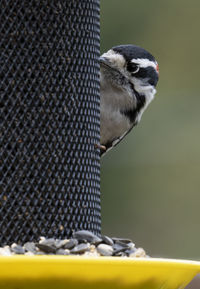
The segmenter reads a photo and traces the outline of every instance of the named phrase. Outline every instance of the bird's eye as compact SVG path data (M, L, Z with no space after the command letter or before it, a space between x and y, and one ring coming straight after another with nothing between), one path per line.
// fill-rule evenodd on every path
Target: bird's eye
M131 62L128 62L127 66L127 70L131 73L134 74L138 72L139 70L139 65L135 63Z

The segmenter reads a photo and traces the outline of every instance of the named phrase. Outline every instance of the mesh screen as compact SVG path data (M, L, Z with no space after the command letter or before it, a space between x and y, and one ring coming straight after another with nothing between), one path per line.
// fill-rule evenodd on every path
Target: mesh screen
M1 154L0 158L1 172L0 213L0 244L16 242L21 243L26 241L37 240L39 236L54 237L61 238L70 236L73 230L84 229L100 234L101 225L100 216L100 175L99 152L95 147L95 143L99 143L100 126L99 111L99 66L98 62L99 52L99 0L7 0L1 0L0 5L0 82Z

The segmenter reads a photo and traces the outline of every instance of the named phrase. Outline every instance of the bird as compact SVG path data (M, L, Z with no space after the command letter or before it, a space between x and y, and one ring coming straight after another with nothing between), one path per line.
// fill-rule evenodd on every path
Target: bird
M100 67L100 143L99 147L101 156L114 147L140 122L142 114L153 99L156 92L156 87L159 77L159 69L158 64L153 55L142 47L131 44L119 45L113 47L99 57Z

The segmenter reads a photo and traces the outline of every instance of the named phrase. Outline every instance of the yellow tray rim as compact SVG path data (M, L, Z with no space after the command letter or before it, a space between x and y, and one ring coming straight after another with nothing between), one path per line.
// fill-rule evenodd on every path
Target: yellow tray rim
M147 266L164 268L166 267L171 268L175 267L180 269L195 270L200 274L200 261L179 259L159 258L135 258L113 257L99 257L79 256L75 256L69 255L71 256L51 255L36 255L32 256L18 255L11 256L0 256L0 266L6 266L12 264L17 266L21 264L25 265L26 264L31 264L35 265L39 264L41 266L48 264L55 266L59 264L62 265L75 264L73 265L86 264L96 265L101 264L108 264L114 266L122 265L135 266L133 265L142 266ZM40 270L40 266L35 268L36 270ZM20 269L20 265L18 268ZM1 270L0 275L1 277Z
M53 255L35 256L14 255L12 256L0 256L0 285L6 282L11 282L7 288L11 289L16 288L11 284L27 282L40 282L36 284L47 282L48 286L44 288L54 288L52 284L53 280L60 280L62 286L57 288L65 288L68 281L76 283L82 280L88 284L92 282L108 282L109 284L113 284L118 280L124 284L130 285L134 283L137 273L138 275L137 283L142 282L145 280L154 280L159 285L155 288L159 288L163 281L169 283L168 287L162 287L165 288L181 288L176 285L178 284L188 284L191 279L197 274L200 273L200 262L191 260L170 259L158 258L134 258L112 257L99 257L77 256L57 256ZM20 288L26 288L27 284ZM77 287L72 288L81 288L81 286Z

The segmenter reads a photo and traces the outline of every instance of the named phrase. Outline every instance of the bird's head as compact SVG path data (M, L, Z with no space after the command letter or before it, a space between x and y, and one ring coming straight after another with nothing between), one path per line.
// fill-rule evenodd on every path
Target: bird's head
M142 94L147 97L150 91L154 95L156 91L155 88L157 84L159 76L158 64L153 56L149 52L142 48L134 45L120 45L116 46L109 50L100 57L100 61L101 69L107 79L109 79L114 86L122 87L126 88L130 84L138 94Z

